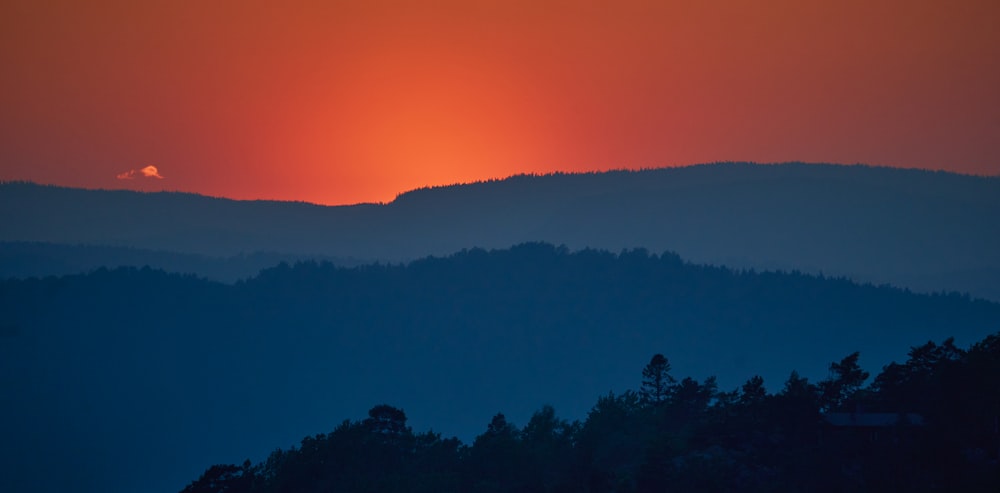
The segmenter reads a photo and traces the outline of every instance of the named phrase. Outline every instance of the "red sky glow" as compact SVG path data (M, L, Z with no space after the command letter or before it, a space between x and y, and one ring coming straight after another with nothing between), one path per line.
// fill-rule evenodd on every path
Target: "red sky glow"
M283 2L243 1L44 2L12 0L0 5L0 177L79 187L185 191L243 199L301 200L327 204L387 201L407 189L519 174L668 166L725 160L864 163L1000 175L1000 3L994 0L805 2L801 0L684 2L664 1L433 1ZM132 169L135 179L117 179Z

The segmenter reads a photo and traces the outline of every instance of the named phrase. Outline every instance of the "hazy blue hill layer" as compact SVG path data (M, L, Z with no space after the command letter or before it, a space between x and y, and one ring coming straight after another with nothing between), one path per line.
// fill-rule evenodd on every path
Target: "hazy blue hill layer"
M595 395L637 387L641 369L655 351L668 355L677 375L718 376L721 390L730 390L757 372L774 392L794 369L813 380L826 376L827 364L860 350L862 365L874 372L893 359L903 361L908 345L955 336L959 346L978 340L1000 328L1000 305L956 295L927 295L793 273L753 273L684 263L674 254L650 255L641 250L614 254L591 250L573 253L545 244L527 244L502 251L469 250L444 258L427 258L404 265L372 265L347 269L314 262L268 269L253 279L229 285L146 269L99 270L89 274L44 279L0 281L0 413L0 491L177 491L208 464L261 460L275 446L289 446L302 436L335 426L343 416L359 416L376 403L387 402L405 409L415 429L430 428L468 440L480 432L498 410L520 425L543 404L552 404L565 418L583 418Z
M226 257L258 251L393 261L445 254L470 247L501 248L527 241L543 241L579 248L672 250L689 260L745 268L780 268L849 276L856 280L892 283L924 291L955 290L1000 301L1000 178L874 167L803 164L765 165L732 163L641 171L513 177L505 180L418 190L402 194L391 204L326 207L297 203L231 201L186 194L89 191L13 183L0 186L0 209L6 221L0 231L0 240L124 246Z
M150 267L168 272L196 274L209 279L224 282L233 282L255 276L263 269L272 267L282 262L291 263L308 260L322 260L345 266L353 266L365 263L355 259L340 259L328 257L258 252L227 257L216 257L207 255L178 253L166 251L96 245L75 245L33 242L0 242L0 278L21 278L55 276L90 272L102 267Z

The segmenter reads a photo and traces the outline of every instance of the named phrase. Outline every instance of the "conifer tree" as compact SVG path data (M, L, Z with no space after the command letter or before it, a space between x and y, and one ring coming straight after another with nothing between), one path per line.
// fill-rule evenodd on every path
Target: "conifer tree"
M664 355L657 353L652 357L650 362L642 371L642 385L640 390L640 394L644 402L652 404L659 404L663 402L668 398L671 386L676 380L670 375L671 365Z

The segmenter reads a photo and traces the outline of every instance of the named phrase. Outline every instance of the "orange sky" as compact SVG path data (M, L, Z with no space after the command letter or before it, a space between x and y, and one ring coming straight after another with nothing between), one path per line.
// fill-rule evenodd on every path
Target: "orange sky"
M0 9L0 177L84 187L182 190L237 198L268 198L333 204L391 200L397 192L426 185L471 181L520 173L665 166L722 160L855 162L1000 175L1000 1L980 1L648 1L485 1L231 2L186 0L102 2L2 1ZM140 172L151 164L162 179Z

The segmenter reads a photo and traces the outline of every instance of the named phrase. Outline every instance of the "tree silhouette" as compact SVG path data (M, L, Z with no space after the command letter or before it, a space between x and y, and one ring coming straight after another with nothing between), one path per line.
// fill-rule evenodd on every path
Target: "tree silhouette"
M963 352L949 343L916 347L905 365L888 366L869 388L860 389L869 374L858 366L858 352L830 365L831 376L816 387L793 371L781 392L768 396L761 377L752 377L737 391L718 394L713 377L700 382L689 376L671 384L667 359L657 354L648 365L648 391L650 406L633 391L601 397L582 424L558 419L552 406L543 406L522 430L514 426L497 413L469 448L432 432L412 434L402 410L384 404L373 407L364 421L346 421L330 433L304 438L299 447L275 452L259 466L215 465L181 493L317 493L327 491L364 492L471 493L500 492L552 493L582 491L596 493L766 491L938 491L946 484L949 491L996 492L1000 483L996 468L1000 438L996 430L1000 407L1000 342L999 333ZM865 393L864 398L907 414L907 420L891 426L844 424L820 413L821 397L832 410ZM905 383L923 382L924 400L942 403L914 414L892 395L910 398L890 385L901 372L920 376Z
M578 435L578 450L584 461L588 463L591 472L588 481L590 491L633 491L636 472L641 464L647 437L647 433L642 419L643 409L640 398L635 391L627 391L621 395L609 394L600 398L590 412Z
M466 472L472 491L526 491L524 474L530 469L521 439L521 433L507 421L503 413L499 413L491 419L486 431L475 439L470 451Z
M848 401L862 386L869 376L868 372L863 370L858 363L860 352L854 352L841 360L839 363L835 362L830 364L831 377L820 382L821 402L823 409L828 411L843 408Z
M250 461L246 460L242 466L227 464L213 465L197 480L193 482L183 489L181 493L239 493L251 491L254 484L255 473Z
M406 422L406 416L403 410L384 404L373 407L368 413L370 417L364 420L364 425L374 432L389 435L399 435L407 431Z
M683 416L689 418L703 414L717 391L716 377L708 377L702 384L690 377L685 377L680 383L673 387L671 394L671 402Z
M670 375L671 365L664 355L657 353L652 357L650 361L642 371L642 384L640 390L640 395L644 402L655 405L663 403L670 396L671 385L677 381Z
M767 396L763 378L759 375L755 375L742 385L739 400L740 404L745 405L752 405L760 402Z

